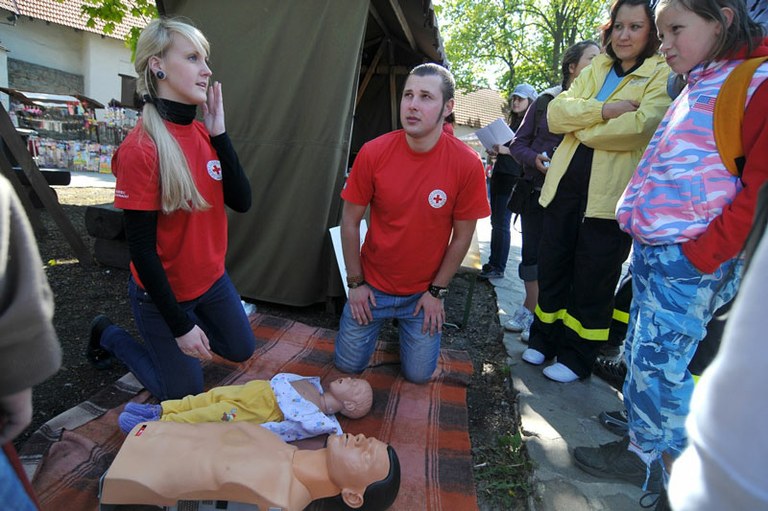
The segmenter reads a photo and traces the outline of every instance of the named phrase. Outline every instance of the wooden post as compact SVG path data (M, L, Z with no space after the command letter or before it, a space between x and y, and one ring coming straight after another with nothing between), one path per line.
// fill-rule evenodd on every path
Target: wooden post
M18 177L13 169L12 165L4 153L0 150L0 170L5 177L11 182L24 208L36 234L40 235L45 233L45 229L39 216L38 212L27 193Z
M390 99L391 129L393 130L397 129L398 125L399 116L397 92L397 85L395 71L394 45L391 39L389 42L389 79Z
M365 75L359 87L355 103L355 107L357 107L364 94L367 87L371 79L375 73L379 62L387 44L387 40L385 38L380 44L370 66Z
M3 105L0 103L0 136L15 158L19 163L30 184L37 194L43 205L49 212L75 253L81 265L88 267L92 266L94 262L89 250L64 213L46 180L42 175L22 139L14 127L8 114Z

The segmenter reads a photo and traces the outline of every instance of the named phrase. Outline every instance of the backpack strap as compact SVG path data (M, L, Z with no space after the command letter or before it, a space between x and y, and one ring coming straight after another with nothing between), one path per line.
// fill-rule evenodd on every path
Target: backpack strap
M717 95L714 110L714 137L717 149L725 166L732 175L741 177L745 161L742 136L742 130L747 92L754 73L759 66L768 59L768 55L746 60L734 68L726 79ZM738 125L738 129L733 128Z
M555 97L549 93L542 93L536 100L534 105L535 109L534 114L534 118L533 139L537 138L540 130L540 122L541 116L545 113L549 103Z

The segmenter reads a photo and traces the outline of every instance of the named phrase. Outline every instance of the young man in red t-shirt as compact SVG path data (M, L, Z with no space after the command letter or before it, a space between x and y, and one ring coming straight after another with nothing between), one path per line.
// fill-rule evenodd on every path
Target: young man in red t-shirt
M413 69L406 81L401 101L400 118L403 129L386 134L365 144L358 155L341 196L344 200L341 228L342 246L348 275L349 299L343 311L335 347L335 365L345 372L360 372L366 367L374 349L378 333L385 321L398 318L402 371L408 380L418 383L427 381L436 367L445 312L443 302L450 281L468 250L477 220L490 214L485 187L484 169L479 156L461 141L443 132L443 123L454 107L454 80L448 70L436 64L424 64ZM361 249L359 234L360 222L369 205L371 225Z

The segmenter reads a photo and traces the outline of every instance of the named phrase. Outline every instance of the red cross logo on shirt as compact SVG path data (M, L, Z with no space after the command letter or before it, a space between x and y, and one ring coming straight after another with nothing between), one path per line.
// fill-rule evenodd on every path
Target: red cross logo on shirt
M433 208L438 209L442 207L446 204L447 200L447 194L443 191L439 189L434 189L429 195L429 203Z
M222 178L220 162L217 160L210 160L207 164L207 169L209 176L215 180L220 181Z

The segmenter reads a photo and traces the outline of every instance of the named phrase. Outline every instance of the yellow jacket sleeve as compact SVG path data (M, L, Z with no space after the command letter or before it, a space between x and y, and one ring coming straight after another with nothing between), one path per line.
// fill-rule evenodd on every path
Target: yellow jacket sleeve
M594 99L600 90L614 62L606 55L599 55L576 79L569 89L555 98L550 104L547 117L550 129L553 133L571 133L583 144L594 149L614 151L626 151L637 150L639 146L647 144L670 103L670 99L666 91L666 85L669 69L661 56L648 57L640 67L629 74L604 102ZM614 119L605 120L601 117L603 104L622 100L633 100L641 103L637 111L628 113Z
M671 101L666 89L666 84L670 68L662 61L656 62L647 62L658 59L652 56L639 70L647 64L653 64L647 77L641 76L630 79L628 85L622 88L609 98L607 102L629 99L639 101L640 105L636 111L626 113L618 117L573 133L581 143L594 149L616 151L631 151L647 144L665 113ZM638 82L634 87L632 82Z
M553 133L562 134L584 129L604 122L602 115L602 103L593 98L599 90L595 85L599 81L601 87L607 71L603 71L598 61L584 69L567 90L556 96L550 103L547 110L548 130ZM602 56L598 56L593 60L598 60Z

